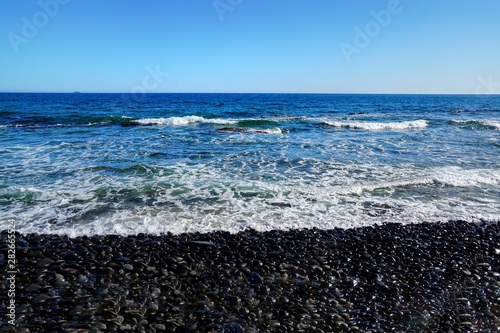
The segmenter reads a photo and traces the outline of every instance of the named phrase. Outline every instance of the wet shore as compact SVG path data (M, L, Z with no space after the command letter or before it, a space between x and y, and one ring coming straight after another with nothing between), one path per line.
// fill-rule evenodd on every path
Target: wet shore
M220 232L204 234L118 236L112 235L71 238L54 235L16 234L16 309L17 327L10 326L3 317L0 332L16 331L23 332L174 332L498 332L500 328L500 224L451 221L446 223L405 225L392 224L354 229L272 231L264 233L250 230L235 234ZM7 231L2 231L0 270L7 271ZM6 314L8 275L4 275L0 288L2 315Z

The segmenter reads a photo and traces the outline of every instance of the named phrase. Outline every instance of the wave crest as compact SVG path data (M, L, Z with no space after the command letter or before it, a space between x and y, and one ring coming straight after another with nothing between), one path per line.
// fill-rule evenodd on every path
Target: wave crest
M485 129L489 129L500 130L500 121L490 120L486 121L482 120L478 120L470 119L468 120L452 120L450 121L452 125L461 125L468 126L474 129L475 128L477 127Z
M228 119L218 119L220 118L212 119L208 119L203 117L197 116L186 116L182 117L155 118L136 119L134 122L140 125L157 125L180 126L185 126L191 124L197 123L218 124L235 124L236 121Z
M382 130L394 130L417 129L424 128L428 126L427 120L420 120L397 122L390 122L386 123L378 122L363 122L341 121L335 121L323 120L322 123L331 126L341 128L367 130L379 131Z

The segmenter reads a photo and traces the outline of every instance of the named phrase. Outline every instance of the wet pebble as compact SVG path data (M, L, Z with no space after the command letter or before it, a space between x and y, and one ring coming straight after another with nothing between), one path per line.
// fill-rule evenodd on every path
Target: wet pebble
M36 333L51 325L63 331L212 332L384 332L392 331L409 332L433 331L438 332L497 332L500 325L500 297L499 250L500 228L498 223L470 223L452 221L448 223L409 225L391 224L355 229L269 231L263 233L251 230L233 234L222 232L154 236L142 234L136 236L100 235L72 239L66 236L30 234L18 236L18 268L16 300L23 328ZM0 306L6 307L6 299L2 298ZM0 259L1 271L7 263Z

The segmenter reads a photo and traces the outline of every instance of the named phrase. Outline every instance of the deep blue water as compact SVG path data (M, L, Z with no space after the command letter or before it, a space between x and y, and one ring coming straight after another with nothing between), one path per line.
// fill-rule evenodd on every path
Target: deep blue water
M139 95L103 94L0 94L0 199L1 227L6 228L8 218L15 218L20 231L67 233L71 234L206 231L217 229L236 231L251 227L259 230L316 227L322 228L351 227L389 222L406 223L444 221L452 219L496 221L500 219L500 96L249 94L155 94Z

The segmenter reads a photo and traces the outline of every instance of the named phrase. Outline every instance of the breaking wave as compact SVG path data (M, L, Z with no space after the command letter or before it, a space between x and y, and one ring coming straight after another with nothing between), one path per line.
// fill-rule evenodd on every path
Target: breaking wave
M380 122L364 122L342 121L338 121L322 120L322 123L330 126L340 128L355 129L372 131L395 130L418 129L424 128L428 126L427 120L404 121L402 122L390 122L386 123Z
M472 129L487 129L500 130L500 121L491 120L485 121L468 119L470 120L452 120L449 122L453 125L463 126Z
M238 121L227 119L222 119L218 118L214 119L208 119L203 117L197 116L186 116L182 117L178 117L158 118L150 118L140 119L134 120L135 123L141 125L157 125L180 126L184 126L197 123L214 124L234 124Z

